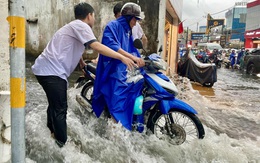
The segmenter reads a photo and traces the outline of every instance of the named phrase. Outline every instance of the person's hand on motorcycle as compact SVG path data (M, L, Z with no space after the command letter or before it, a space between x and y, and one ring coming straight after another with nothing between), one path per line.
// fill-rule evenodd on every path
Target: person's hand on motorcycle
M134 66L136 66L133 68L142 67L145 65L144 61L140 58L136 57L136 56L131 54L120 48L118 51L119 53L123 55L123 56L128 58L132 60L132 61L136 63Z
M136 64L137 62L138 67L142 67L145 66L145 63L143 59L138 57L134 57L133 59Z
M138 67L138 65L134 63L134 61L133 60L123 56L124 57L120 60L125 64L126 64L129 70L132 70L136 67Z
M86 72L84 70L86 65L87 65L83 59L83 57L81 57L80 61L79 64L80 62L80 67L82 71L84 74L84 76Z

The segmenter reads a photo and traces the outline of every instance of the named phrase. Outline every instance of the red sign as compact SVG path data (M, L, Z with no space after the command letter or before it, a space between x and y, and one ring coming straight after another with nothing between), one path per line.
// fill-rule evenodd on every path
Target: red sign
M254 6L260 5L260 0L256 0L250 3L247 3L247 8L256 7Z
M247 38L253 38L260 37L260 29L258 29L256 30L246 31L244 37Z

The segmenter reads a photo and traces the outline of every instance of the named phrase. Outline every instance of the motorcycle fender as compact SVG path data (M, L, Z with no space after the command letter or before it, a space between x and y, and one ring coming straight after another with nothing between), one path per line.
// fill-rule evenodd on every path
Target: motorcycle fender
M159 108L163 114L167 114L171 108L182 110L188 112L195 114L197 114L197 111L192 107L186 103L176 98L172 99L174 100L163 100L161 101L159 107L161 108Z
M84 76L80 76L77 80L76 83L78 83L85 79L85 77Z

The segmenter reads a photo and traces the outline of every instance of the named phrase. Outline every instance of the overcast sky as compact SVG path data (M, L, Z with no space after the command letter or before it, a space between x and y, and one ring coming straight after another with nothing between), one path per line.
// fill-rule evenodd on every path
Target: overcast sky
M199 26L203 26L206 25L206 16L209 12L213 18L216 19L224 19L228 8L230 8L234 7L236 1L237 2L250 2L254 0L183 0L183 4L182 21L185 20L183 23L184 28L187 29L187 26L194 31L198 30L197 29L197 22L199 22ZM224 12L220 12L224 10L226 10ZM217 14L214 13L219 13Z

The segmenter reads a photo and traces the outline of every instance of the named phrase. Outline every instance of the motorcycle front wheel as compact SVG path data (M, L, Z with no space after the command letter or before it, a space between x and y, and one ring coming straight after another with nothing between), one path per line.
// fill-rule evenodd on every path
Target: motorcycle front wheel
M149 127L150 129L159 139L166 140L170 143L174 145L179 145L185 142L189 143L190 142L194 139L203 139L205 135L205 132L203 126L201 122L197 116L193 114L178 110L172 110L167 114L162 114L162 113L158 111L151 116L149 122L150 120Z

